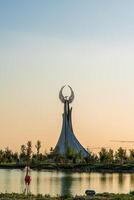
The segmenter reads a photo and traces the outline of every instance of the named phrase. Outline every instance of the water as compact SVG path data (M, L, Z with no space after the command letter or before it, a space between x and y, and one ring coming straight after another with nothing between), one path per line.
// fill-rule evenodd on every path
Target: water
M86 189L95 189L96 192L106 192L123 193L127 193L131 190L134 190L134 174L129 174L107 173L69 173L65 172L47 171L32 171L31 174L32 179L31 183L30 190L33 194L39 194L37 193L46 194L57 195L57 194L61 195L70 194L76 195L77 194L79 195L84 193ZM0 169L0 192L15 192L20 193L24 191L24 178L25 174L24 171L20 170L14 170Z

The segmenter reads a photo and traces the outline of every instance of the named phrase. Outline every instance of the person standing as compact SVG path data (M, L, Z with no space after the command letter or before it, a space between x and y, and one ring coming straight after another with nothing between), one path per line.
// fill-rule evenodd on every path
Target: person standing
M30 191L29 190L29 188L31 180L30 172L30 168L27 164L25 168L26 169L24 169L26 173L25 176L24 180L25 182L25 190L24 190L27 195Z

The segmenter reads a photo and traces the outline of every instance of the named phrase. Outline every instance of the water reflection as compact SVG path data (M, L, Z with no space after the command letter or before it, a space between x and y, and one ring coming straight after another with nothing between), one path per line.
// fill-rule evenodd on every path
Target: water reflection
M21 171L20 176L20 191L23 192L24 192L24 173L25 172Z
M72 180L73 180L72 175L73 174L68 173L66 174L64 174L66 175L61 178L61 195L67 195L71 194Z
M110 174L106 173L68 173L60 172L52 171L54 172L46 171L32 171L31 174L32 179L30 189L32 193L37 194L41 193L44 194L58 195L63 195L74 194L72 195L80 194L84 194L85 190L88 189L95 189L97 193L98 192L108 192L123 193L127 193L131 190L134 190L134 174L123 174L114 173ZM0 192L18 192L20 193L24 191L24 172L21 170L8 170L0 169Z
M123 189L123 183L125 180L125 178L121 172L119 175L118 173L118 184L121 190L122 187Z
M102 173L100 177L100 181L103 186L105 187L107 179L106 174L104 173Z
M37 184L36 194L40 194L40 189L39 191L40 187L40 179L41 181L40 175L40 171L37 171L36 178L36 186Z
M11 170L6 170L8 171L4 172L5 179L4 180L4 185L3 183L5 191L5 192L10 190L10 186L11 180L10 182L11 178L10 176L11 174Z
M130 174L130 184L133 189L131 190L134 190L134 174Z

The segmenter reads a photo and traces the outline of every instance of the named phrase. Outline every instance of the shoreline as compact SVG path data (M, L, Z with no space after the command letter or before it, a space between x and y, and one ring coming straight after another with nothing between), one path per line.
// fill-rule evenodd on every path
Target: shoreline
M22 200L20 199L26 200L30 199L31 200L62 200L66 199L71 200L91 200L89 199L96 200L129 200L134 200L134 192L130 192L129 194L121 194L105 193L98 193L93 196L87 196L83 195L79 196L76 195L76 196L67 195L63 196L52 196L48 194L46 195L39 194L37 195L32 194L24 195L26 194L12 193L1 193L0 196L0 200Z
M44 163L46 164L42 164L30 165L30 168L34 170L44 170L55 171L70 172L85 173L83 172L91 173L89 172L100 173L134 173L134 164L124 164L123 165L115 164L117 165L113 164L106 165L104 164L93 164L95 165L87 164L73 164L63 163L65 164L57 163L59 164L53 163ZM0 169L24 169L25 167L25 165L23 164L19 164L10 163L6 164L0 164Z

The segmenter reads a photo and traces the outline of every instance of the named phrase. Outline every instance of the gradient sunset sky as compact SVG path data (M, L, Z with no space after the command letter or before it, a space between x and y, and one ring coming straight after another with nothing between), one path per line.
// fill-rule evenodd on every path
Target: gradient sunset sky
M72 87L75 93L75 99L73 103L73 121L75 134L81 143L86 147L93 148L102 146L116 148L120 146L130 148L134 148L134 143L114 143L109 141L114 140L130 140L134 141L134 0L114 0L110 1L104 0L69 0L65 1L61 0L25 0L21 1L15 0L0 0L0 148L8 147L14 150L19 150L21 144L25 144L28 140L32 141L34 146L38 139L42 141L42 151L54 147L58 139L60 133L62 120L63 104L59 101L58 94L61 86L68 84Z

